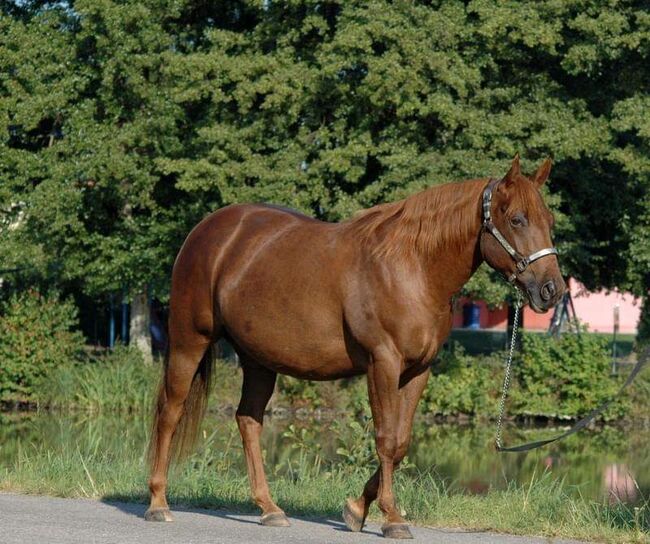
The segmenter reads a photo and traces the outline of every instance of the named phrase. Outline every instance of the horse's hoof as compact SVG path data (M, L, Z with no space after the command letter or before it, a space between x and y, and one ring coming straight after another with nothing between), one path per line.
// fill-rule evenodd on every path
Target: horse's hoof
M385 538L400 539L412 539L413 537L407 525L400 523L388 523L390 524L385 524L381 527L382 533Z
M286 527L290 526L290 522L286 516L283 512L273 512L262 515L260 519L260 523L265 526L278 527Z
M364 522L364 518L356 513L353 508L352 503L352 499L347 499L343 509L343 518L349 530L353 532L358 532L362 529Z
M172 514L168 508L156 508L152 509L150 508L145 512L144 517L145 521L166 522L172 522L173 520Z

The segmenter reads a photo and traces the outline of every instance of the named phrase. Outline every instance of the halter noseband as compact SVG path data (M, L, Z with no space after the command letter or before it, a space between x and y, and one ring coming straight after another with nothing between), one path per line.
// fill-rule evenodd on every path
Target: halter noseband
M539 259L548 255L557 255L559 251L554 247L541 249L526 257L515 250L493 223L491 217L491 210L492 192L501 180L495 179L491 179L483 193L483 229L491 233L512 258L516 263L516 269L507 279L510 283L514 282L518 274L522 274L531 263Z

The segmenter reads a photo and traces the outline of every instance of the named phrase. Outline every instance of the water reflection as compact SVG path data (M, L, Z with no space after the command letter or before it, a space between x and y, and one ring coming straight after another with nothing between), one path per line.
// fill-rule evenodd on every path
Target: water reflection
M631 471L625 463L612 463L605 466L603 470L603 481L605 493L610 503L615 503L619 501L634 503L638 498L638 485Z
M498 454L494 448L493 425L459 426L417 422L412 443L404 470L413 473L432 472L451 490L480 494L494 488L503 489L513 482L524 484L546 472L552 478L564 481L571 491L596 500L639 502L650 495L650 452L647 447L650 431L627 432L612 428L583 432L550 447L525 454ZM149 422L147 417L80 416L44 413L0 414L0 467L12 467L25 453L48 450L54 455L78 449L82 452L102 451L111 454L118 463L128 455L144 457ZM296 477L297 467L309 466L318 471L335 463L368 467L368 474L375 464L370 425L352 421L324 421L269 418L263 436L263 445L268 473L274 477ZM239 436L233 419L212 415L207 417L198 454L211 455L244 474L245 469ZM519 429L504 438L510 444L526 440L534 440L553 434L553 430Z
M543 473L549 473L554 479L561 480L575 492L589 498L600 500L604 498L635 502L647 497L650 490L650 453L647 448L650 432L646 430L632 433L612 428L582 432L552 446L524 454L497 453L494 449L491 425L463 428L449 426L417 427L415 437L416 443L411 453L414 462L419 468L433 467L440 476L447 479L452 487L481 493L490 488L504 488L513 480L523 485ZM557 430L535 429L523 429L506 438L506 443L511 444L551 437Z

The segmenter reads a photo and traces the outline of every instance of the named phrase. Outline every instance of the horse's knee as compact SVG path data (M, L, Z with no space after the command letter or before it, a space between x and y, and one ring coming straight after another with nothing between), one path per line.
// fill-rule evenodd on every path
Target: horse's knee
M378 433L376 437L376 445L377 451L380 457L385 457L389 459L389 460L394 459L398 448L398 441L394 435L389 435Z
M181 417L183 409L183 403L175 402L168 399L164 404L161 409L158 424L160 429L174 429Z
M402 462L406 455L407 450L405 449L399 449L396 453L393 459L393 463L396 468L401 462Z
M407 453L410 442L410 437L400 441L397 446L393 459L394 465L398 465L403 460Z
M384 492L378 497L377 504L380 510L385 513L391 511L395 509L395 502L394 497L392 491L388 491L384 490Z

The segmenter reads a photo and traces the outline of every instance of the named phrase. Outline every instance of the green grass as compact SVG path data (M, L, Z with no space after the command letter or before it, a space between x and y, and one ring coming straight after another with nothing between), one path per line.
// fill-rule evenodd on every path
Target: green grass
M446 484L433 472L417 472L412 465L397 473L395 490L399 505L405 510L407 518L416 524L520 534L583 539L590 541L629 543L649 542L650 512L646 501L637 508L583 498L575 489L547 473L533 474L528 482L519 485L513 484L502 490L489 490L485 495L471 495ZM0 466L0 490L67 497L77 497L147 503L145 450L146 420L130 426L117 419L98 424L111 427L98 428L95 418L86 422L77 422L60 428L62 447L44 446L36 439L31 442L4 441L15 444ZM314 454L312 436L291 428L287 433L292 441L292 454L266 467L275 501L291 515L313 517L339 517L345 497L358 495L374 467L369 434L349 434L346 450L334 464ZM211 433L203 432L194 455L173 469L170 480L169 496L172 507L187 506L246 512L256 511L249 498L249 489L236 427L232 424L224 424ZM374 506L370 516L377 520L381 517Z
M40 404L50 409L82 411L91 413L104 412L149 413L154 405L154 398L157 393L162 373L162 360L157 360L151 365L144 364L139 352L132 348L118 346L112 351L81 362L72 362L61 365L52 372L39 396L41 400ZM219 360L215 363L214 374L214 382L219 395L212 407L236 405L239 399L239 393L241 386L241 374L235 364Z
M114 412L132 412L150 411L153 405L153 399L160 377L160 365L145 365L140 355L136 350L119 346L108 356L94 357L82 362L71 362L58 366L48 377L46 386L40 394L41 404L52 409L74 409L89 412L109 411Z
M162 361L157 359L152 366L144 364L138 350L118 345L113 351L78 362L70 362L59 366L48 376L44 386L39 393L39 406L55 410L94 413L150 413L162 374ZM271 400L270 407L321 409L332 409L357 414L368 410L366 385L362 379L341 380L330 382L311 382L279 375L276 393ZM235 362L217 359L213 367L213 391L211 395L210 409L216 411L236 407L240 398L242 374Z

